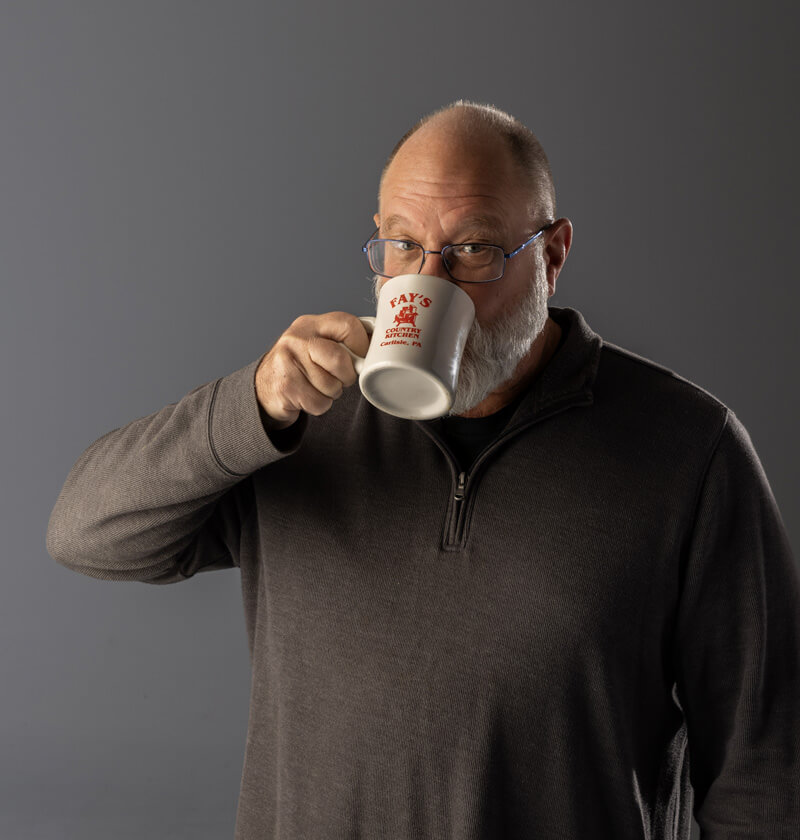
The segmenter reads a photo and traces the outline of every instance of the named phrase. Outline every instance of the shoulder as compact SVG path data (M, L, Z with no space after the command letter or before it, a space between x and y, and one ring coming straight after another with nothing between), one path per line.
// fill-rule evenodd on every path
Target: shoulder
M595 408L605 415L607 420L618 423L626 435L658 441L675 454L693 452L700 454L714 449L725 429L733 422L738 425L729 407L709 391L667 367L610 342L603 341L594 389Z
M591 392L595 407L604 406L617 417L628 414L635 418L657 418L662 416L672 419L681 418L701 424L708 423L719 429L724 422L729 408L708 390L661 364L607 340L589 326L581 313L575 309L549 307L549 313L562 328L562 343L555 357L560 378L584 382Z
M661 406L663 400L677 400L679 408L703 411L723 418L729 407L706 389L669 368L656 362L610 342L603 341L597 379L597 386L604 389L621 388L635 398L652 400Z

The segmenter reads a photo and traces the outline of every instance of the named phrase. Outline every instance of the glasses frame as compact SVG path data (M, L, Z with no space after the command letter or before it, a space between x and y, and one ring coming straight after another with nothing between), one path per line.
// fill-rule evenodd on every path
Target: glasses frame
M549 222L532 235L529 239L510 252L504 252L501 246L480 242L470 242L456 243L445 246L440 250L425 250L421 244L409 239L374 239L375 235L380 231L379 226L361 248L367 258L370 268L374 271L369 258L368 247L371 242L401 242L413 244L422 249L422 260L416 273L420 272L428 254L439 254L442 258L443 265L449 277L454 281L459 283L480 284L495 282L503 277L505 272L506 262L520 252L539 237L549 228L553 226L554 222ZM451 273L444 252L451 248L464 246L465 245L481 245L499 249L503 254L504 259L502 271L500 275L490 280L472 281L456 279ZM396 275L388 275L375 271L378 276L389 278Z

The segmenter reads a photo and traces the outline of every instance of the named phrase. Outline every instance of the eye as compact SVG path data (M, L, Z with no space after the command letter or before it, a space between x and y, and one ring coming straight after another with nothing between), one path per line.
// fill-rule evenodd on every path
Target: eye
M395 249L401 251L408 252L413 250L417 247L415 243L409 241L397 240L391 240L391 246Z
M459 256L468 257L476 256L484 254L488 249L489 246L484 245L480 243L465 243L454 247Z

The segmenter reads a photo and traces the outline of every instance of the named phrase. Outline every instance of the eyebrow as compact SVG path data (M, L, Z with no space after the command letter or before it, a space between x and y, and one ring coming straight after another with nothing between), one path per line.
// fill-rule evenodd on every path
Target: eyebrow
M467 231L474 233L487 234L501 238L505 236L505 227L501 220L492 216L482 215L475 215L462 220L458 227L458 231ZM408 219L397 214L393 214L386 219L381 226L387 233L399 229L408 229L411 224Z

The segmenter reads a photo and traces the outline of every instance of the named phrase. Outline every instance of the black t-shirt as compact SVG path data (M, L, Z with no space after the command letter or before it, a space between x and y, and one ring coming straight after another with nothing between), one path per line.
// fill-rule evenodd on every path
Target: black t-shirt
M496 438L505 426L519 403L525 395L524 391L508 405L493 414L478 418L470 418L458 416L447 416L436 419L437 428L446 439L456 456L462 470L468 470L477 456L490 442Z

